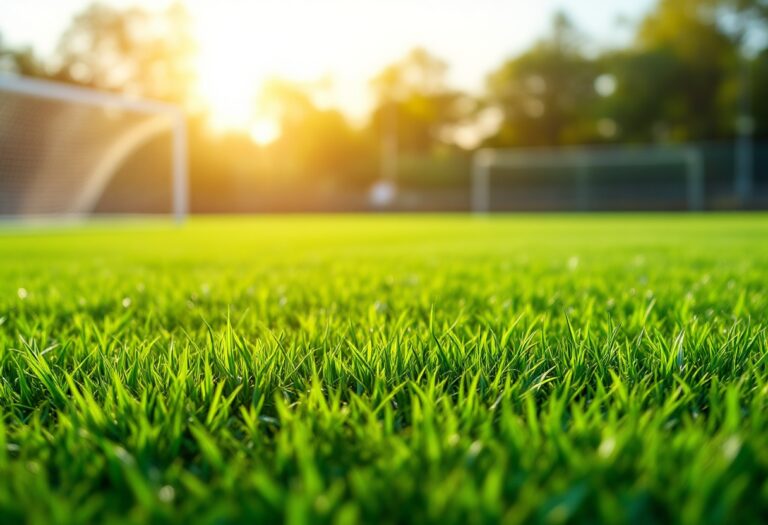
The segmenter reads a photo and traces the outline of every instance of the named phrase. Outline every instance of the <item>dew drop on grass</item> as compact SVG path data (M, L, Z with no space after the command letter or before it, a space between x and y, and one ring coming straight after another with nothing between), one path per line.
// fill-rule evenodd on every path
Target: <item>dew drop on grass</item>
M28 295L29 295L27 289L22 287L21 287L17 289L17 294L20 300L24 300L27 299Z
M726 440L722 447L723 454L727 460L732 461L738 454L741 449L742 443L741 439L736 436L732 436Z
M124 308L126 308L130 307L132 302L130 298L128 297L124 297L121 303Z
M598 453L601 457L606 458L610 456L614 451L616 446L616 442L615 438L611 437L606 437L601 443L598 449Z
M175 489L169 485L165 485L159 489L158 493L158 497L161 502L166 503L171 503L175 498Z
M132 455L125 449L119 446L114 448L114 453L118 460L127 465L132 465L135 463Z

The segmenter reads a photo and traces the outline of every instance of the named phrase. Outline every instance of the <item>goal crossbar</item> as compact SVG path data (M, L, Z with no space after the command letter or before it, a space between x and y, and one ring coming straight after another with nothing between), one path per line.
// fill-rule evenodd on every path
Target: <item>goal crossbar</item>
M185 117L183 111L174 105L157 101L105 92L89 88L9 74L0 74L0 92L14 93L20 96L75 103L90 107L123 110L146 115L164 116L172 135L172 210L177 221L184 221L188 212L188 187L187 134ZM146 127L150 134L160 127L156 125Z
M686 197L688 209L692 211L702 210L704 206L704 185L703 158L700 150L692 146L663 147L659 146L633 147L593 146L587 147L498 149L483 148L477 151L473 157L471 180L471 201L472 211L476 213L489 213L491 206L491 171L494 167L539 169L546 168L576 168L580 207L586 209L586 192L589 170L593 168L629 166L655 166L679 163L686 167Z

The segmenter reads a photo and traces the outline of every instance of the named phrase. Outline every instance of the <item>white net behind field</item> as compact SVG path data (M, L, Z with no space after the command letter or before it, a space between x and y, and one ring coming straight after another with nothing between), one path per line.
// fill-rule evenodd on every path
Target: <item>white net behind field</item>
M0 216L12 217L59 216L83 217L95 212L142 213L141 205L132 210L130 200L144 194L159 194L167 204L164 211L171 211L171 186L174 115L163 112L152 114L97 101L90 103L52 98L4 89L0 84ZM133 196L112 190L108 206L102 202L108 188L116 183L115 178L128 164L137 174L133 184L120 183L118 187L130 189ZM155 147L146 147L154 141Z
M556 148L482 149L476 152L473 162L471 195L473 212L484 213L498 210L543 208L586 211L596 209L673 209L686 208L693 211L704 209L704 169L702 153L697 147L683 145L677 146L640 145L624 146L601 145L597 146L576 146Z

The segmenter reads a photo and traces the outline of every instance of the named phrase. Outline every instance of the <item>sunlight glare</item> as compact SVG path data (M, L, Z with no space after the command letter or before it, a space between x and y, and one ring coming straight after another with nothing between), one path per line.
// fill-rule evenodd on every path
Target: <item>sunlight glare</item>
M279 124L273 119L265 117L258 117L253 123L250 128L250 138L256 143L260 145L267 145L275 141L280 137L281 131Z
M198 88L201 99L210 110L212 126L216 131L239 130L248 132L255 141L261 143L274 141L280 134L279 122L257 103L262 89L271 78L279 77L295 81L311 81L329 73L321 57L334 55L333 50L345 45L343 38L334 36L334 31L328 31L334 24L327 12L316 12L310 17L296 17L296 11L282 4L265 2L257 4L236 4L237 9L222 9L217 5L198 4L195 29L200 48L197 66L199 78Z

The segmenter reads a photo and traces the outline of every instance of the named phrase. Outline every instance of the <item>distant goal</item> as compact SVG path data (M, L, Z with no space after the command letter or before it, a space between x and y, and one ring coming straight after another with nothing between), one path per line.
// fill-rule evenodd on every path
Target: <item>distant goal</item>
M81 218L99 214L155 214L172 213L177 220L184 220L188 210L187 152L185 119L181 111L173 105L47 81L0 74L0 219Z
M471 183L471 210L479 214L510 209L505 203L513 202L512 209L525 209L525 199L545 201L544 208L555 209L571 209L585 211L596 209L622 209L622 204L638 206L642 196L652 205L681 206L695 212L704 208L704 165L700 149L690 146L645 146L641 147L619 146L594 146L586 147L511 149L481 149L475 153L472 164Z

